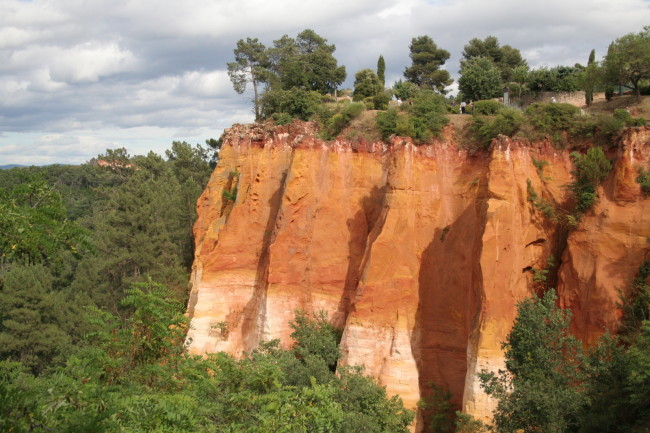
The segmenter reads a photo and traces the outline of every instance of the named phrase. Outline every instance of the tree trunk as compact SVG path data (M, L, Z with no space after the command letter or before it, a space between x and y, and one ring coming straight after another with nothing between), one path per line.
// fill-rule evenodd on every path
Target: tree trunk
M260 120L259 105L258 96L257 81L253 78L252 82L254 93L254 104L255 118L255 122L259 122Z

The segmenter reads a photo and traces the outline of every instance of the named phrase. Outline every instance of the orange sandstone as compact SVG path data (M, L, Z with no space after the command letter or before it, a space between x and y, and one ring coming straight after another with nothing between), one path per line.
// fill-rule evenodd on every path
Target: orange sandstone
M555 150L549 143L531 143L499 137L492 144L490 153L473 155L461 150L449 129L439 141L417 147L409 139L395 138L390 142L324 142L316 137L312 124L295 122L281 127L236 125L225 132L220 161L198 203L198 218L195 228L196 250L188 312L192 322L188 337L192 353L226 351L240 357L262 341L278 338L284 346L291 345L289 322L297 309L309 312L325 311L332 322L343 329L341 364L360 365L392 394L399 394L410 408L428 391L430 382L449 388L459 409L488 420L495 403L481 391L475 373L503 368L501 344L512 327L518 301L533 293L533 268L542 269L551 255L560 266L556 281L562 305L574 310L573 330L588 343L617 322L617 288L625 289L647 250L650 225L646 201L635 182L637 166L648 167L650 128L628 130L616 156L614 170L602 188L599 206L582 220L579 228L571 233L554 219L543 215L530 201L530 187L537 196L563 210L572 205L566 188L572 167L568 152ZM238 189L234 202L222 193ZM540 171L532 161L548 161Z

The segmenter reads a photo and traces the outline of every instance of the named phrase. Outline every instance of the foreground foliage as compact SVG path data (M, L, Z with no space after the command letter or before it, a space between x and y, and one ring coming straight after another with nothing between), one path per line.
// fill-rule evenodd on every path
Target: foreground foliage
M647 279L650 274L650 264L644 261L628 297L623 298L623 318L619 336L604 335L596 346L585 353L581 344L569 334L570 313L556 307L556 296L552 289L539 298L535 297L522 301L518 306L518 315L512 330L502 347L505 351L506 370L497 372L482 371L478 376L486 393L499 401L494 416L494 431L506 433L524 431L552 433L563 432L593 433L600 432L646 432L650 421L650 324L650 299Z
M387 398L385 391L357 369L343 369L338 377L331 370L338 359L338 332L321 316L312 319L301 313L292 325L296 344L291 350L281 350L276 341L268 343L242 360L236 360L224 354L214 354L204 358L188 355L183 349L182 342L187 320L183 315L184 309L163 286L150 282L136 285L129 289L122 303L135 309L130 319L123 319L95 309L90 316L94 330L89 335L88 345L69 359L66 365L49 374L36 377L26 372L20 364L6 361L0 362L0 425L2 431L29 432L61 431L70 432L188 432L350 432L405 432L413 417L397 398Z

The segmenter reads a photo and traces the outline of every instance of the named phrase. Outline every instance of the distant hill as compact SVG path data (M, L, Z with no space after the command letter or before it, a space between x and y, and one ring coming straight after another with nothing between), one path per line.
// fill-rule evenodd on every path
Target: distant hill
M0 165L0 170L5 169L9 169L17 167L25 167L27 166L16 164L9 164L7 165Z

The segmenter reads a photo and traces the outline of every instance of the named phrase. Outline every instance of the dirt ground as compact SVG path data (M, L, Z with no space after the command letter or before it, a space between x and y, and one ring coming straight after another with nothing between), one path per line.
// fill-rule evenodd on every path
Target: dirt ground
M613 113L614 110L619 108L628 109L633 117L641 117L647 120L650 120L650 96L641 96L641 103L636 103L636 97L632 95L624 95L622 96L614 96L611 101L607 101L603 98L594 101L590 107L585 107L584 110L590 114L607 113Z

